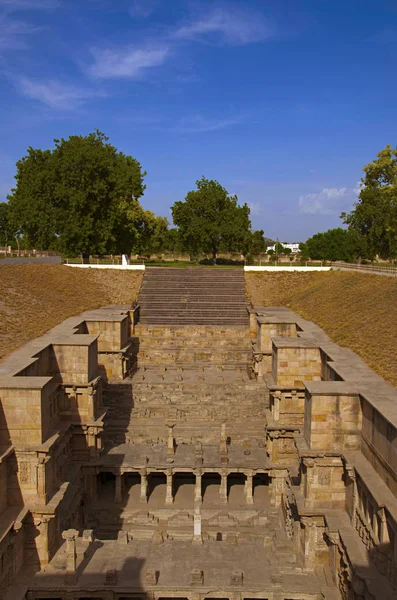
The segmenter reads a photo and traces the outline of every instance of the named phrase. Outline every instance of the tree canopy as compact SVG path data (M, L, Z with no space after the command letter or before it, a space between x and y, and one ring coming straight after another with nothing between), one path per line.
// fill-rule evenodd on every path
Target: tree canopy
M102 132L96 131L86 136L72 136L68 139L54 140L56 147L52 150L28 149L27 155L17 162L16 186L8 197L10 219L17 231L25 237L30 245L44 250L55 249L70 255L81 254L99 254L131 251L138 239L145 216L138 200L143 194L145 188L141 166L137 160L120 152L108 142L108 138Z
M356 235L357 243L360 248L360 255L372 259L377 253L383 258L395 258L397 254L397 149L387 145L382 151L378 153L377 158L363 168L365 174L361 181L362 185L358 200L349 214L342 213L341 218L348 225L348 229Z
M15 235L16 232L14 230L10 218L10 213L8 204L5 202L0 202L0 246L4 246L11 245L12 239Z
M350 261L356 258L358 254L357 246L355 237L353 233L347 230L340 228L335 228L327 231L318 233L314 235L305 242L300 244L300 251L302 259L306 261L309 257L313 260L324 260L333 261L337 260Z
M247 203L239 207L237 196L230 196L225 188L219 182L202 178L196 182L197 190L189 191L184 201L177 201L171 208L174 222L178 229L183 245L193 253L205 252L211 254L215 261L218 252L222 250L227 251L241 251L245 253L248 249L251 241L250 222L249 216L250 212Z

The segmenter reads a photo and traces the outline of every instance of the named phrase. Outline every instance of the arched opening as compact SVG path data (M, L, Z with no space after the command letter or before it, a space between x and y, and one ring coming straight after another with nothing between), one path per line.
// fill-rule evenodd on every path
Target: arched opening
M174 504L179 507L188 508L192 508L194 504L194 499L196 480L196 476L192 473L175 473L173 477L174 489Z
M97 497L100 502L114 502L115 492L115 480L116 478L114 474L110 472L101 472L97 477Z
M218 473L205 473L202 477L202 490L203 506L215 505L219 506L220 500L220 495L221 475Z
M140 501L141 479L140 473L136 472L125 472L124 475L124 487L127 499L127 506L136 506Z
M253 478L253 492L254 502L255 506L263 508L266 507L270 507L270 498L269 489L270 479L268 473L257 473Z
M166 474L162 472L153 472L148 475L148 501L152 507L163 507L165 503L166 489L166 483L167 481Z
M229 505L245 507L246 503L245 493L245 489L246 477L244 473L229 473L227 483L228 495L228 499Z

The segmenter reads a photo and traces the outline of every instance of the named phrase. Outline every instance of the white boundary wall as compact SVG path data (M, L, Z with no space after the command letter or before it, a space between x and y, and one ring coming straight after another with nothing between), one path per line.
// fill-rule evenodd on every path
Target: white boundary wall
M124 265L102 264L66 264L63 266L82 268L106 269L127 270L145 270L145 265Z
M294 266L244 266L244 271L275 271L273 272L282 271L304 271L308 272L317 271L330 271L333 267L298 266Z

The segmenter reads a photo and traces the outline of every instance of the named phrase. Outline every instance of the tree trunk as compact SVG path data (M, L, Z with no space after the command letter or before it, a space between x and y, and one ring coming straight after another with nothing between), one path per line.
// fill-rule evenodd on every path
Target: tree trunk
M90 255L88 254L84 254L83 252L82 257L82 263L85 264L90 264Z

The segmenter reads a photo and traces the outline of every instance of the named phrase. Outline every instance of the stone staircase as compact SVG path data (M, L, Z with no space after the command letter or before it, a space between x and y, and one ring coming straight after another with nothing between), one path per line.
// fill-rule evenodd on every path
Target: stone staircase
M250 349L251 343L248 326L201 325L167 326L138 324L135 329L135 348L138 368L132 379L108 387L104 395L104 402L108 410L107 414L106 431L108 442L114 446L125 443L144 444L153 442L166 444L168 432L166 422L175 422L174 433L177 443L192 443L198 439L203 443L219 444L221 422L228 421L228 433L235 443L251 443L256 447L263 442L263 427L268 400L264 385L249 378Z
M139 298L140 312L140 322L144 324L177 325L248 325L248 313L246 307L244 271L239 269L161 268L152 268L146 270Z

